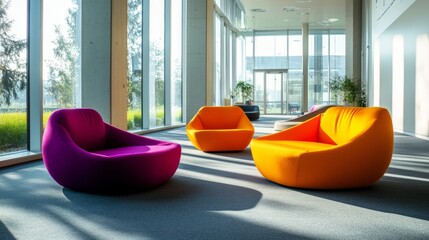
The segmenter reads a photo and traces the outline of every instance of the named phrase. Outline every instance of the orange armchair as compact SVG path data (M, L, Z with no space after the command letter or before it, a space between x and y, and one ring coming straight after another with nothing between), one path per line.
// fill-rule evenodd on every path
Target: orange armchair
M234 151L242 151L249 145L254 133L254 127L241 108L236 106L205 106L200 109L187 125L186 130L187 135L193 145L198 149L205 152Z
M252 154L256 167L264 177L274 182L287 186L302 188L321 189L335 189L354 188L370 186L376 182L384 175L391 161L394 146L392 121L389 113L385 108L372 107L368 108L348 107L332 107L322 114L291 128L252 140L251 145Z

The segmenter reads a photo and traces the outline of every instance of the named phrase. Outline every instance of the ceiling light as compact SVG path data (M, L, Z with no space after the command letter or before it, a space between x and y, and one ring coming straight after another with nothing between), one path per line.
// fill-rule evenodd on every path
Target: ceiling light
M266 10L265 9L257 8L253 8L255 9L251 9L250 11L260 13L266 12Z
M331 22L336 22L340 19L336 18L331 18L327 19L327 21L333 23Z
M299 9L295 7L286 7L282 9L284 10L283 11L290 13L293 13Z

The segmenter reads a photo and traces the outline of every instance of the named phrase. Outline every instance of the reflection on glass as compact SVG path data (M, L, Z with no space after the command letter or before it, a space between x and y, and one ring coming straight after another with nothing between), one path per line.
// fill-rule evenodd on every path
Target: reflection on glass
M142 72L142 0L128 0L128 28L127 32L128 40L127 44L128 52L127 56L128 68L128 82L127 86L128 96L127 125L127 130L142 129L142 106L141 102Z
M77 41L77 37L79 28L77 24L77 18L79 7L76 0L43 0L43 64L43 98L44 124L46 124L46 120L51 112L55 109L60 108L66 108L79 107L81 102L80 95L80 78L79 49Z
M14 1L0 1L0 94L0 156L4 154L26 149L27 145L27 114L26 95L27 71L26 67L27 63L27 44L27 12L21 9L27 9L27 0L16 0Z

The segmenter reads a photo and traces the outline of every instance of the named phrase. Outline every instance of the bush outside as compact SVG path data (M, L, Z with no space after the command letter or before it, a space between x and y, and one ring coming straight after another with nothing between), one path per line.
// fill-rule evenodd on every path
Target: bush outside
M9 112L5 113L1 113L0 122L0 153L8 152L13 151L25 149L27 145L27 116L26 112ZM47 120L52 112L43 112L43 126L46 126Z

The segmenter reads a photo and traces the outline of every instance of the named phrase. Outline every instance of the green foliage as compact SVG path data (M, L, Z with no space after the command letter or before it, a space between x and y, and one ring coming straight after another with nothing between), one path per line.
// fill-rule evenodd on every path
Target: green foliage
M366 106L366 99L365 86L357 79L350 78L346 76L336 76L331 78L329 87L334 100L338 104L343 104L362 107Z
M241 99L241 102L244 103L249 100L251 100L253 93L253 84L250 83L245 81L238 81L233 91L233 95L234 97L238 97L238 99Z
M68 15L66 19L67 25L66 33L63 33L58 25L55 26L56 39L54 41L55 46L53 50L55 58L53 61L48 62L49 74L49 78L47 86L45 88L47 91L57 103L59 107L64 108L74 107L75 103L75 88L77 81L77 74L79 66L78 61L79 52L78 49L76 28L77 8L68 9Z
M128 110L127 113L127 129L129 130L137 128L141 128L141 125L138 123L141 123L141 111L138 109L134 109L132 110Z
M0 122L0 152L7 152L11 150L24 149L27 144L27 116L26 112L13 112L9 113L1 113ZM46 126L47 121L52 112L43 112L43 126Z
M9 149L20 149L25 148L27 141L26 117L26 112L17 112L15 113L1 113L0 122L0 152L3 152Z
M141 110L139 109L131 109L133 110L128 110L127 115L127 128L128 130L142 128L141 124L142 120ZM163 106L161 107L156 107L155 111L156 119L156 126L162 126L164 122L164 110ZM173 115L175 116L172 118L178 121L181 121L182 117L182 108L178 108L174 110Z
M142 0L128 0L128 29L127 36L128 64L128 80L127 84L128 104L128 109L132 109L136 108L135 103L136 101L140 101L141 97L142 81L142 68L141 64L142 50Z
M16 40L12 34L11 36L11 29L13 26L13 21L9 20L7 14L10 2L8 1L0 0L0 94L0 106L4 103L8 106L10 106L13 99L17 100L19 97L19 92L25 91L26 83L26 60L22 56L26 47L26 40Z

